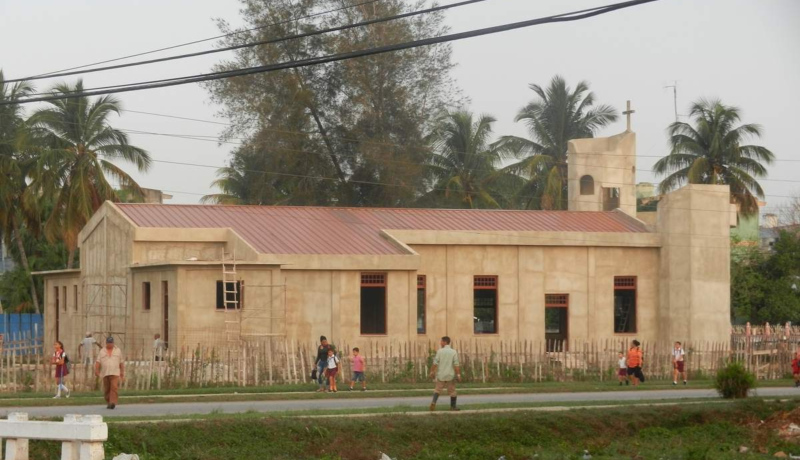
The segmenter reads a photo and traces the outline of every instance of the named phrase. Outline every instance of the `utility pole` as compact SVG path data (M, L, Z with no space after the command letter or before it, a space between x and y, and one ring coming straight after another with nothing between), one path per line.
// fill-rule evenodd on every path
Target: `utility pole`
M673 90L674 106L674 112L675 120L676 124L678 121L677 100L677 81L673 81L675 82L671 85L667 85L663 87L666 88L672 88Z

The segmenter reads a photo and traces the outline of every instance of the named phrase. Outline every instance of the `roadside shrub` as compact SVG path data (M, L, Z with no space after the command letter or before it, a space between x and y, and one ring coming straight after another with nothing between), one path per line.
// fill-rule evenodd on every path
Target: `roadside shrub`
M756 387L756 379L754 375L745 369L742 363L738 362L732 362L718 371L714 381L714 386L723 398L730 399L742 399L748 397L748 391Z

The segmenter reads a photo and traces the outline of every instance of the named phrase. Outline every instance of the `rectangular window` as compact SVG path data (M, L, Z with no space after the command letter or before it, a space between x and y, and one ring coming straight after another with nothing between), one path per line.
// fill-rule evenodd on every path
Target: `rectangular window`
M150 282L142 282L142 305L144 310L151 310L151 295Z
M243 282L241 281L223 283L223 281L216 281L216 310L230 310L241 309L243 304Z
M54 288L54 303L56 310L60 309L61 308L60 299L60 289L57 285Z
M68 304L67 287L68 286L64 286L62 287L62 291L63 307L63 308L66 313L68 307L67 304Z
M77 285L73 285L73 295L74 307L75 311L78 311L78 304L79 306L78 297L78 287Z
M417 330L418 334L426 334L426 275L417 275Z
M545 336L547 343L547 352L563 351L568 339L568 318L569 294L545 294Z
M386 273L363 273L361 276L361 289L360 312L361 334L366 335L385 335L387 331L386 288Z
M497 276L475 276L473 285L474 297L474 333L479 334L494 334L498 332L497 323L497 304L498 300L497 291Z
M633 276L614 277L614 333L637 333L637 278Z

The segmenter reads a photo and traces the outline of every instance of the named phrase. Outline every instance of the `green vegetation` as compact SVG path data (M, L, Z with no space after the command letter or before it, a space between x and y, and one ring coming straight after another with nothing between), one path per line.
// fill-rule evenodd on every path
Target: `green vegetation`
M749 400L727 404L706 404L662 407L630 407L576 410L563 412L524 412L411 416L396 415L361 418L332 418L318 419L275 417L258 418L232 417L203 421L139 424L112 423L106 448L107 459L122 452L139 454L142 460L160 460L181 459L206 460L222 458L251 459L328 459L375 460L384 452L396 459L496 459L503 455L509 460L580 458L586 449L594 458L691 459L762 458L777 451L798 452L796 441L778 436L779 430L800 418L799 401L770 402ZM32 442L32 458L56 458L59 444ZM748 446L748 454L738 454L739 446Z
M756 379L754 375L746 369L741 362L732 362L718 371L714 381L714 387L724 399L740 399L747 398L750 390L756 387Z
M106 96L98 98L79 97L50 102L26 118L21 105L0 105L0 191L0 232L20 267L0 277L0 297L8 310L40 312L41 287L34 284L31 275L32 271L74 267L77 254L77 235L94 212L107 200L118 201L116 193L109 182L109 177L130 194L141 197L142 191L133 179L113 161L133 163L139 171L146 171L150 161L147 152L130 144L126 134L109 126L110 115L120 113L121 104L115 97ZM33 86L26 83L7 84L0 71L0 101L14 101L33 93ZM55 95L84 91L80 79L74 86L60 84L50 89Z
M782 232L769 253L755 248L738 248L732 253L731 264L731 291L732 315L735 321L741 323L748 321L758 325L767 322L774 324L782 324L788 321L797 324L800 320L800 232Z
M694 126L688 123L678 122L671 124L669 130L671 149L670 154L657 162L653 169L658 174L666 174L659 187L661 193L666 193L684 183L699 184L726 184L730 186L731 200L739 205L744 214L758 213L758 198L764 199L764 192L756 178L766 177L767 173L765 166L772 163L775 155L765 147L746 143L752 137L761 137L762 128L755 124L736 125L741 119L739 108L724 105L721 101L702 99L692 104L689 116L694 120Z
M592 138L598 130L617 120L617 111L607 104L594 107L595 95L589 91L589 82L581 81L573 89L569 87L563 77L556 75L546 89L535 83L529 86L538 96L519 111L514 121L524 122L529 132L530 139L514 136L503 136L499 142L499 147L519 160L503 169L517 175L523 179L523 184L516 193L518 201L523 209L567 209L568 180L567 169L567 146L569 141L578 138Z

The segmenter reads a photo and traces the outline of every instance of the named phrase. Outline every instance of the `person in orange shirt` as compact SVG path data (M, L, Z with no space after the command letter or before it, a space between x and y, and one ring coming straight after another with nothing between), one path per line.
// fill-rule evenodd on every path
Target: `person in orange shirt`
M628 367L627 372L629 378L634 386L638 386L639 382L644 380L642 371L643 359L643 354L638 340L633 340L631 347L628 351L626 363Z

